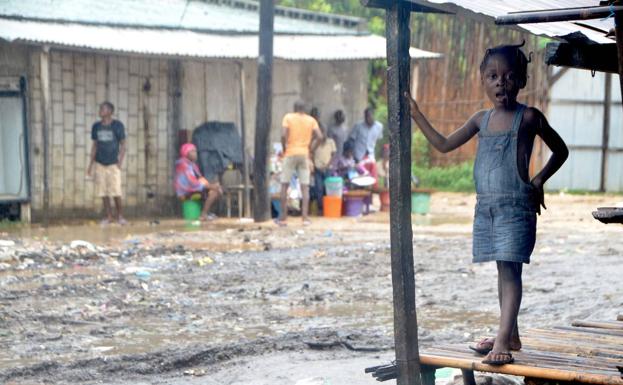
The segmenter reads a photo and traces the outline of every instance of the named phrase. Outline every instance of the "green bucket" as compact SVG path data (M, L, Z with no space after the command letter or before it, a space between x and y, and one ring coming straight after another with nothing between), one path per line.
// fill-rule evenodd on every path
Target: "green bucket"
M412 208L412 213L417 214L427 214L430 209L430 200L431 194L428 192L412 192L411 198Z
M201 201L192 199L184 200L182 204L183 218L188 221L192 221L196 220L200 217L202 208Z

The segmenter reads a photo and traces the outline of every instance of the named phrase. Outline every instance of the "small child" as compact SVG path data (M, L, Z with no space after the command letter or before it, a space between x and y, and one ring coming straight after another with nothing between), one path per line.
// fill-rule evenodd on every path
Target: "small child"
M210 221L217 219L215 215L210 213L209 211L214 202L221 196L223 192L219 183L210 183L207 179L203 177L196 162L198 157L196 146L191 143L184 143L180 149L180 158L176 161L175 168L175 177L174 184L177 196L181 199L190 199L194 194L201 193L204 203L201 215L201 220Z
M544 203L543 185L562 165L568 156L568 151L564 142L548 123L542 112L533 107L528 107L517 102L518 92L526 86L528 59L521 49L522 45L503 45L487 50L480 66L481 81L487 96L494 105L493 109L476 112L464 125L446 138L435 130L408 93L404 95L410 100L411 116L434 147L444 153L454 150L465 143L476 134L479 138L478 150L474 167L474 174L477 196L473 229L473 262L496 261L498 273L498 291L501 314L497 337L484 339L470 348L486 356L482 362L486 364L501 365L514 362L511 350L519 350L521 346L517 323L517 318L522 296L522 263L530 263L530 256L535 245L537 214ZM538 134L552 151L552 156L542 170L530 180L529 166L534 140Z

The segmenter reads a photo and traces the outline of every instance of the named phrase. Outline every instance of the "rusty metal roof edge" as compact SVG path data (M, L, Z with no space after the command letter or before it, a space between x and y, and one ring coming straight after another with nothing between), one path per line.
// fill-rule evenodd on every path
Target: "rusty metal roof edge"
M253 39L257 39L257 35L246 35L230 36L219 34L208 34L182 30L170 31L130 28L126 29L130 35L123 35L123 29L107 27L87 26L73 23L73 30L71 24L59 24L6 20L0 38L6 41L36 46L48 46L56 49L89 52L105 52L130 55L190 58L221 59L257 59L257 53ZM279 35L275 37L275 58L292 61L337 61L381 59L385 57L385 38L375 35L358 36L354 35L328 36L324 35L292 35ZM84 37L88 33L98 33L99 28L103 34L114 31L125 44L116 44L104 43L99 39L94 40L75 38L77 36ZM441 54L411 47L410 51L414 60L441 58ZM294 44L313 44L326 47L320 51L316 50L310 53L305 50L293 50L289 48ZM156 39L169 38L155 47L143 44L136 45L128 42L137 41L147 37ZM32 33L33 29L37 30L37 25L49 26L54 29ZM176 38L187 43L183 48L172 43ZM212 50L193 48L198 43L200 47L215 46ZM235 46L240 48L223 50L217 47ZM149 35L140 36L141 32ZM341 47L352 47L351 50Z
M446 1L442 3L433 2L426 0L402 0L414 4L432 8L449 13L456 14L461 12L471 16L474 19L480 21L495 23L495 16L485 14L485 13L475 11L467 7L461 5L454 1ZM552 39L563 40L563 35L551 35L543 32L539 33L535 32L535 28L531 28L528 24L518 24L514 25L507 25L504 27L525 31L537 36L547 37ZM562 22L573 24L579 27L587 28L580 23L572 22ZM593 26L591 30L597 30ZM603 31L604 35L608 32L607 31ZM599 43L603 45L607 43Z
M28 22L37 22L49 24L70 25L80 25L98 27L106 27L124 29L149 30L182 31L218 35L257 35L257 31L251 29L243 30L209 29L211 28L191 28L177 27L166 25L140 24L117 23L101 22L79 21L60 19L31 17L27 17L12 15L6 15L0 14L0 19ZM311 32L307 31L298 33L292 31L286 32L275 31L273 35L302 35L325 36L362 36L373 35L369 30L353 30L346 32Z

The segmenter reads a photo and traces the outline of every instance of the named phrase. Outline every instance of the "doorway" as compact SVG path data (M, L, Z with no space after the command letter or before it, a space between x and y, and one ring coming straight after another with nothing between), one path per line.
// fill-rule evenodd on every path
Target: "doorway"
M30 197L29 168L28 159L28 140L26 120L26 80L23 76L19 78L0 78L0 205L9 205L28 201Z

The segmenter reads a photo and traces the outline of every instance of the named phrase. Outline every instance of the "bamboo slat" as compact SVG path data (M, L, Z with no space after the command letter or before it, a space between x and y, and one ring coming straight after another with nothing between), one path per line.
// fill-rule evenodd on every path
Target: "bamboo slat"
M591 321L577 320L572 322L572 326L579 327L590 327L606 329L623 330L623 324L615 321L611 322L607 321Z
M495 373L537 378L558 381L580 382L589 384L602 385L623 385L623 380L620 376L570 370L549 368L545 368L529 365L525 365L518 362L511 365L495 366L480 363L483 357L462 358L442 356L423 352L420 355L422 364L443 367L450 367Z
M515 362L510 365L497 366L482 364L483 356L476 354L467 348L467 344L434 346L434 348L422 349L420 356L422 364L434 367L450 367L467 370L514 375L543 380L571 382L599 385L623 385L623 314L615 322L599 321L574 321L572 327L555 327L551 329L531 329L522 334L522 350L512 352ZM387 379L396 377L394 365L379 367L379 373L374 374L380 381L387 374Z
M483 357L467 349L467 344L455 345L445 345L423 350L420 354L422 364L440 367L452 367L462 369L521 376L546 380L575 382L599 385L623 385L623 377L618 368L623 365L623 324L619 322L593 321L575 321L572 327L557 327L550 329L531 329L522 334L522 351L513 352L515 361L512 365L494 366L482 364Z

